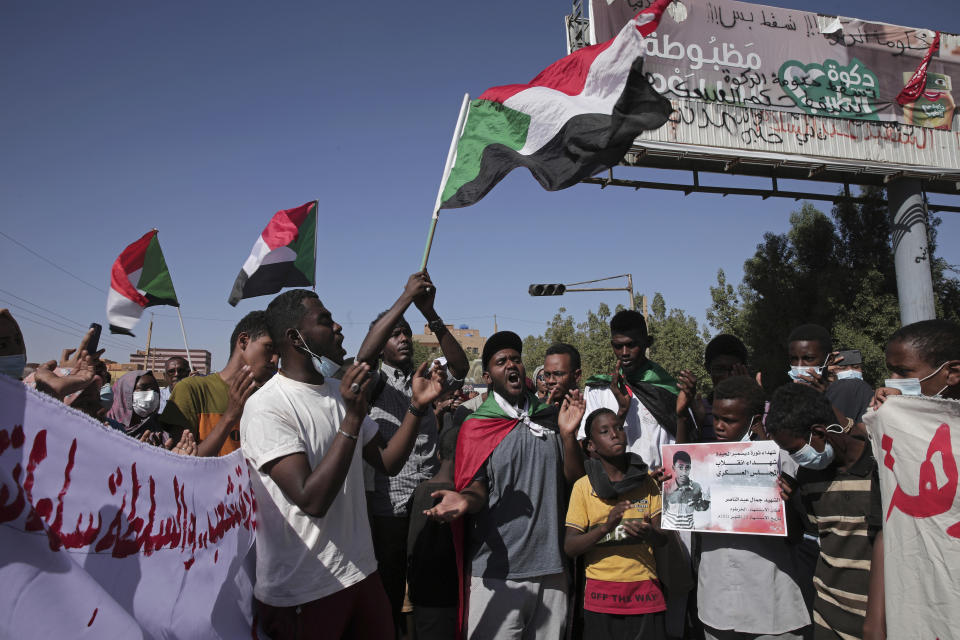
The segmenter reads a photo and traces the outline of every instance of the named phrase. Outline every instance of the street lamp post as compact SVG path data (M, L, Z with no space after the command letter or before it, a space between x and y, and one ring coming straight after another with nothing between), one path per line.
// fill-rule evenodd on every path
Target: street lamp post
M629 308L636 311L633 286L632 274L622 274L603 278L567 284L531 284L528 289L530 296L550 296L563 295L570 292L622 291L627 291L629 296ZM619 278L627 278L627 287L588 287L572 288L581 285L590 284L612 280ZM645 319L647 318L647 303L646 296L642 295L642 312Z

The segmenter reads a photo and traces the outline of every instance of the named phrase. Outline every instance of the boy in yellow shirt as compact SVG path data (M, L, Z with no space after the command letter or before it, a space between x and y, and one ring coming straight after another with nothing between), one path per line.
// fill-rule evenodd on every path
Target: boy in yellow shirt
M565 552L573 558L585 553L586 581L584 601L584 638L659 640L665 638L664 619L665 601L657 575L653 547L664 545L667 540L660 528L661 498L659 487L648 474L647 465L638 454L627 453L626 437L622 424L611 409L601 408L592 412L585 421L585 446L591 457L584 462L587 474L576 482L573 488L566 520Z

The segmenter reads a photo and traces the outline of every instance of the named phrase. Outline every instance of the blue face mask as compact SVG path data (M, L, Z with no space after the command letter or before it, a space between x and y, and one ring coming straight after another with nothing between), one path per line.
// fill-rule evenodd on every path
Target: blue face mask
M945 362L930 374L921 379L915 378L907 378L885 379L885 386L899 390L902 395L917 396L922 396L921 383L937 374L948 362ZM940 391L933 395L933 397L939 396L948 386L944 386Z
M802 366L791 366L789 371L787 373L793 381L799 380L801 375L807 376L811 375L809 371L811 368L815 371L814 375L818 377L821 376L823 369L830 357L829 354L823 363L820 367Z
M325 356L318 356L306 347L306 342L298 330L298 334L304 344L303 350L310 355L312 364L315 370L325 378L333 378L336 373L340 370L342 365L336 363Z
M13 354L15 355L0 356L0 375L5 375L13 378L17 380L21 380L26 364L26 358L25 354Z
M108 409L112 407L114 397L112 387L109 383L103 385L100 390L100 402L102 407Z
M862 373L858 371L854 370L846 370L837 372L837 379L863 379Z
M835 453L833 448L829 442L825 443L823 452L819 452L814 449L810 443L812 439L812 431L808 442L796 452L790 455L793 460L800 466L812 470L821 470L827 468L833 461L835 457ZM833 424L826 427L827 432L834 433L843 433L842 427L837 424Z
M790 370L787 373L793 381L801 380L801 375L806 376L812 375L809 373L810 368L814 370L816 376L821 375L822 367L791 366Z

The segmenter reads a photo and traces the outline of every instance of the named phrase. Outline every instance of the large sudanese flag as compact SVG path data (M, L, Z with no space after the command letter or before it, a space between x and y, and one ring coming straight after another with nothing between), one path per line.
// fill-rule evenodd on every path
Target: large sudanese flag
M313 201L296 208L278 211L272 218L255 243L234 284L228 302L234 306L242 299L275 293L284 287L310 286L315 284L315 253L317 214L317 201Z
M667 121L672 110L670 102L655 91L642 72L642 39L656 30L663 12L671 0L658 0L654 4L639 13L611 40L578 50L549 66L528 84L505 85L489 89L470 104L465 125L457 146L456 159L442 192L440 208L456 208L473 205L514 168L525 165L546 190L564 189L619 162L640 133L658 128Z
M168 268L158 242L157 230L153 229L136 241L125 248L116 260L111 270L111 285L107 301L107 314L111 333L119 333L133 336L132 329L141 316L144 308L159 305L179 306Z

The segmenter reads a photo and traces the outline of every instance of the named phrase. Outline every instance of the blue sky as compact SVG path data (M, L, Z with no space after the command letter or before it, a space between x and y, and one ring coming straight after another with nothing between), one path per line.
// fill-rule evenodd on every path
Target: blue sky
M245 312L266 306L268 297L244 301L235 309L225 303L233 281L259 232L276 210L320 199L318 294L343 326L349 354L357 350L369 320L395 300L410 273L417 270L449 140L464 91L476 96L489 86L526 81L566 52L562 18L571 8L566 0L463 3L237 2L6 2L0 10L0 176L1 231L70 271L75 279L0 235L0 307L9 306L25 332L29 360L46 360L73 344L89 321L105 323L105 294L112 262L123 247L156 225L181 303L191 347L211 349L216 369L225 364L229 332ZM625 294L581 294L533 299L526 294L530 282L569 282L631 272L638 292L663 292L668 304L703 319L718 268L735 282L765 231L784 232L795 201L578 187L548 194L524 171L516 171L475 206L441 215L430 265L443 319L491 333L494 321L523 335L540 332L561 304L578 318L601 302L621 303ZM960 14L951 3L926 0L912 3L851 1L843 5L845 15L960 33ZM157 307L152 344L166 348L183 345L174 309ZM106 357L121 361L145 342L149 311L130 337L105 337ZM939 252L952 263L960 263L960 215L944 213ZM836 12L836 2L810 0L804 10ZM644 179L662 174L635 170L623 175ZM415 328L421 321L414 309L406 315ZM799 9L797 0L767 2ZM687 182L688 174L665 177Z

